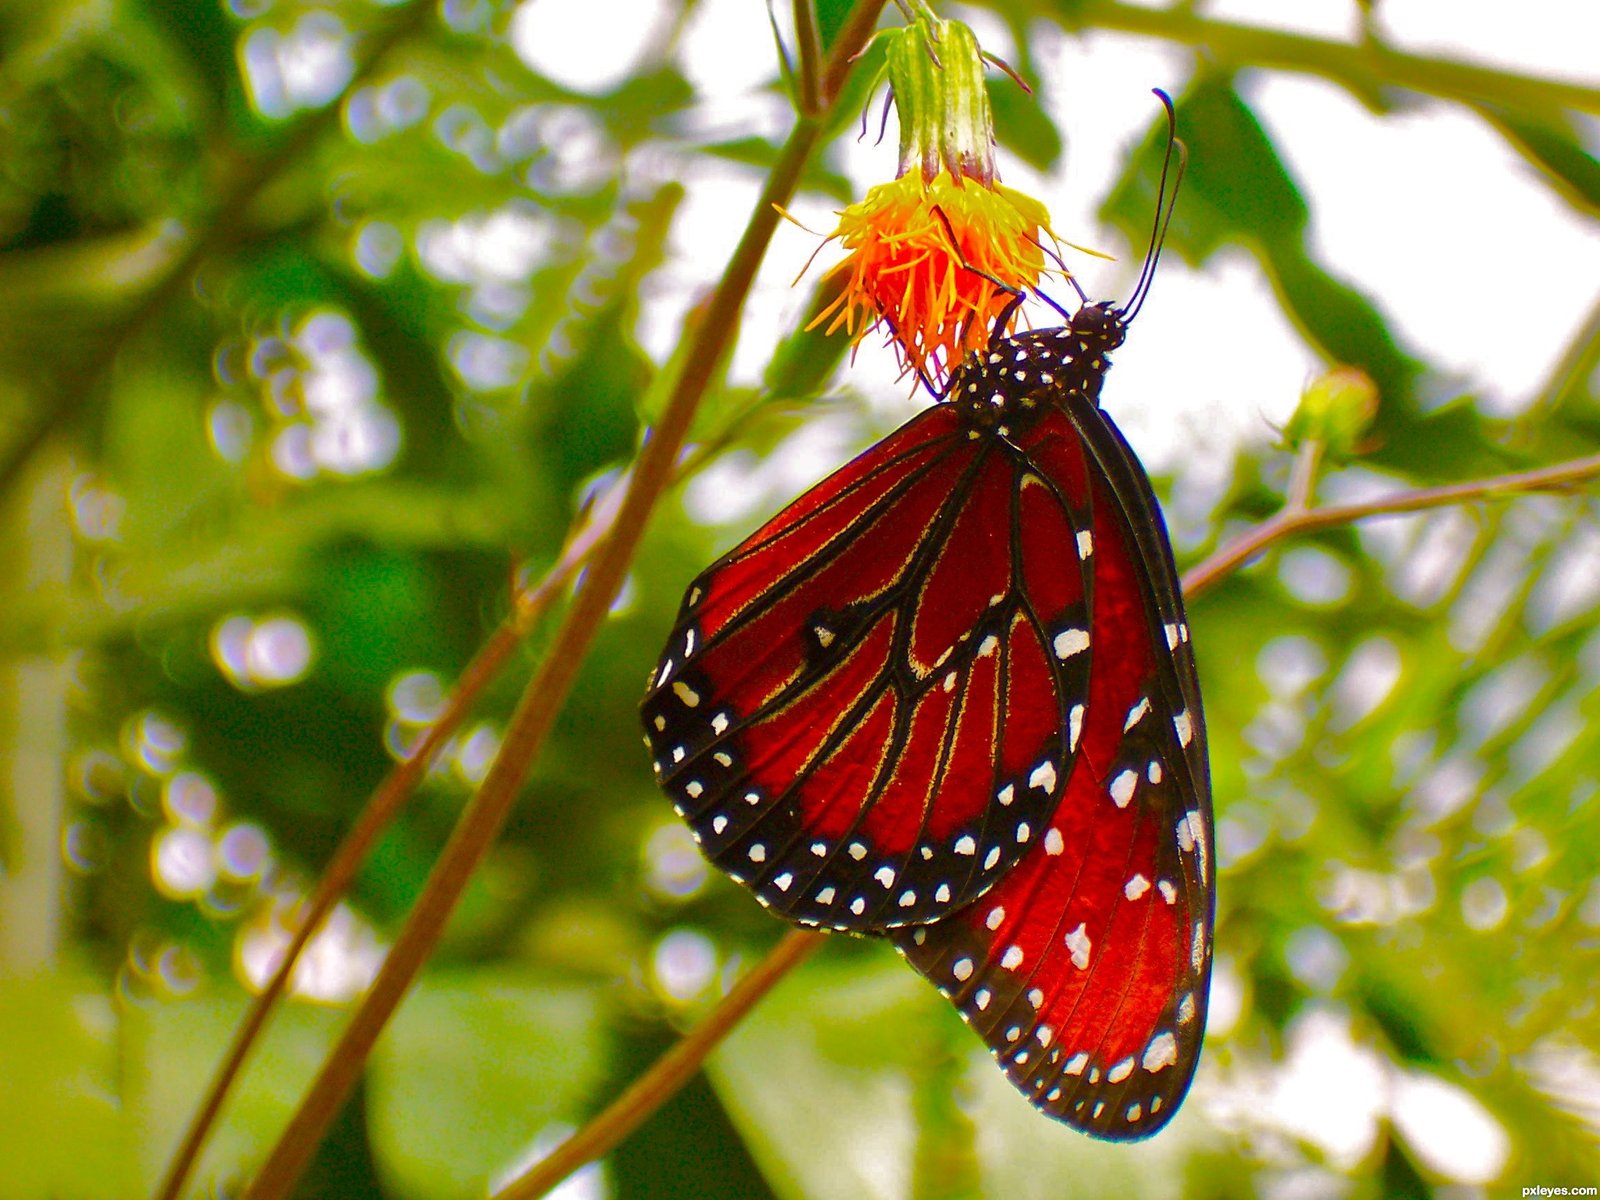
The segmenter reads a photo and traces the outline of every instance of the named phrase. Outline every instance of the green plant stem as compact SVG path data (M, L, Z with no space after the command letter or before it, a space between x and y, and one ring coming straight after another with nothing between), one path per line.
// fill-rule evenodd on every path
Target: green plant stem
M814 8L814 0L793 0L792 10L797 42L797 104L801 113L810 116L818 114L822 108L819 77L820 43Z
M545 1195L570 1174L613 1149L693 1077L708 1055L772 987L820 946L826 935L804 930L791 930L757 965L739 979L711 1012L600 1114L527 1171L493 1194L490 1200L534 1200Z
M377 977L248 1191L248 1200L279 1200L290 1191L357 1077L377 1037L436 944L462 891L494 840L612 602L656 502L665 489L699 401L732 340L739 313L778 218L775 207L789 200L824 128L819 118L801 117L790 134L739 243L696 328L659 425L649 434L622 499L615 526L598 548L581 587L515 710L485 782L467 805ZM864 0L846 31L875 25L878 0ZM861 44L841 35L829 65L853 55ZM871 9L871 23L862 23L859 9Z
M1471 104L1487 102L1512 105L1537 112L1565 109L1600 114L1600 88L1393 50L1376 41L1345 43L1202 17L1183 5L1175 8L1142 7L1119 0L1081 0L1062 6L1059 18L1071 28L1100 28L1151 36L1193 46L1224 67L1281 69L1318 75L1347 87L1365 98L1376 99L1385 88L1397 87Z
M181 295L202 263L242 241L253 204L265 189L340 123L344 97L371 79L393 48L414 34L432 13L433 5L413 0L389 25L374 35L368 55L338 96L302 119L269 153L237 165L219 189L216 203L202 221L179 235L159 276L116 327L64 376L38 406L31 422L0 456L0 494L9 490L23 466L51 436L70 422L88 403L121 353L147 329L156 316ZM172 223L181 227L189 223L174 218Z

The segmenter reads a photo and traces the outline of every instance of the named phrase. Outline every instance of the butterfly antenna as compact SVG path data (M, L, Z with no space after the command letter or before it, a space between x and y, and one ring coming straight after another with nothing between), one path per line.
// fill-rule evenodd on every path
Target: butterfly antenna
M1147 252L1138 277L1123 311L1123 320L1130 321L1137 315L1149 293L1170 226L1188 159L1187 147L1176 135L1176 119L1174 106L1168 94L1160 89L1152 89L1165 109L1168 122L1168 137L1158 187L1158 193Z

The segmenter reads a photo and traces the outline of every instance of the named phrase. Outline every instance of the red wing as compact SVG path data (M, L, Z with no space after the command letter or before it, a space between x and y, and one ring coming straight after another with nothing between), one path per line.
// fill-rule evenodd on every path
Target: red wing
M894 935L911 964L940 988L988 1043L1007 1076L1038 1108L1100 1137L1127 1139L1151 1135L1169 1120L1187 1090L1199 1054L1209 987L1213 909L1210 791L1202 717L1186 623L1165 532L1145 475L1113 424L1095 407L1073 400L1070 415L1093 456L1093 660L1079 751L1061 804L1028 855L975 905L942 921Z
M1086 703L1091 658L1082 531L1087 528L1088 469L1083 446L1063 414L1055 413L1018 438L972 428L951 403L927 411L807 493L699 577L690 588L642 709L659 779L711 859L776 911L803 923L867 932L938 919L983 894L1037 842L1065 788L1076 738L1070 715Z

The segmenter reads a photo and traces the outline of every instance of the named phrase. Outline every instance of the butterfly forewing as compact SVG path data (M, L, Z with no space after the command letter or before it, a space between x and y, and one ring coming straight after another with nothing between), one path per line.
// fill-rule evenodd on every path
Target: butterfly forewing
M1100 651L1093 659L1080 746L1063 799L1031 853L976 904L944 921L894 935L909 961L941 989L986 1041L1013 1083L1042 1110L1090 1133L1109 1138L1147 1137L1167 1122L1186 1092L1196 1063L1205 1021L1211 957L1211 819L1203 724L1187 627L1165 533L1144 473L1109 419L1089 402L1070 397L1054 417L1087 447L1094 465L1092 537L1092 642Z
M806 923L870 932L935 919L982 894L1026 853L1057 805L1071 768L1071 713L1083 711L1089 674L1088 564L1078 553L1089 469L1082 444L1037 422L1027 429L976 428L969 414L948 403L927 411L798 500L693 582L643 708L649 744L662 783L714 862L784 915Z

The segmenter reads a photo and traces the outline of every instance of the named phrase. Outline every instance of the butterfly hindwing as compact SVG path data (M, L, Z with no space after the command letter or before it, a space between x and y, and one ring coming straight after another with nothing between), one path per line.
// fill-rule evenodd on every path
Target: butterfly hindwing
M1204 732L1187 625L1166 535L1144 472L1109 419L1089 401L1067 398L1057 419L1085 446L1093 463L1093 643L1101 650L1093 661L1081 745L1063 800L1033 851L977 903L941 922L894 935L909 961L947 996L989 1045L1005 1073L1032 1102L1051 1115L1097 1136L1126 1139L1148 1136L1166 1123L1186 1092L1198 1057L1208 994L1212 925L1211 818Z
M925 412L813 489L702 574L690 587L642 713L661 782L713 861L775 910L804 923L869 932L937 919L979 896L1023 857L1059 802L1072 762L1070 714L1085 703L1090 668L1088 567L1077 551L1088 495L1089 462L1079 441L982 430L952 403Z

